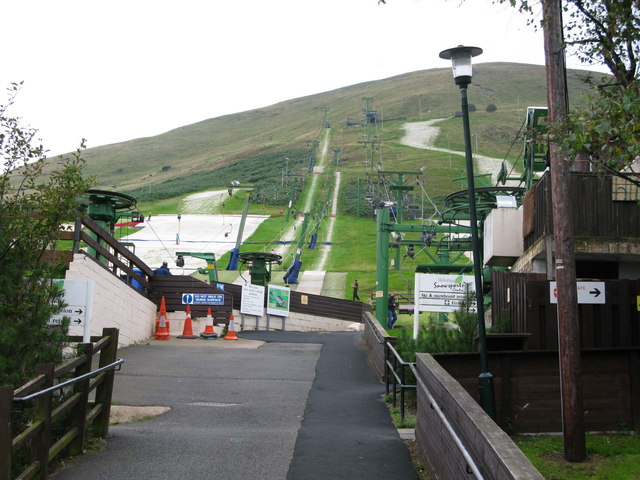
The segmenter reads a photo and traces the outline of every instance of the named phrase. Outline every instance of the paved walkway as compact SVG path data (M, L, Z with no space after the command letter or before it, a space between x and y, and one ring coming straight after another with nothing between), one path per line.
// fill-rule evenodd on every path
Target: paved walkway
M120 355L126 362L116 375L114 402L121 405L162 405L172 408L167 413L139 423L112 426L106 448L82 457L54 476L54 480L143 479L258 479L262 480L365 479L369 480L416 479L408 453L381 400L384 386L378 382L367 360L361 332L317 333L244 331L239 342L172 339L166 342L154 341L121 349Z

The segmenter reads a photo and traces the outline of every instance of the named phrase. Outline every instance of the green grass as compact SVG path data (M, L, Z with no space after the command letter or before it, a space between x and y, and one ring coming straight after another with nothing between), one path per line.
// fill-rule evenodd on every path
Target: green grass
M587 435L586 441L588 458L583 462L573 463L565 461L563 457L563 436L520 436L515 439L517 444L534 465L546 479L563 480L578 480L587 479L610 480L640 480L640 435Z

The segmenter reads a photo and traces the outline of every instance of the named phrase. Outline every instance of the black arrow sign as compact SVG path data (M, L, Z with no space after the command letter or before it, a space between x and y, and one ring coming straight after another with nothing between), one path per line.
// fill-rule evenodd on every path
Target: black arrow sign
M78 325L82 323L82 320L80 319L75 319L74 322L75 323Z
M594 290L589 291L589 294L593 295L597 298L601 293L601 292L598 288L594 288Z
M75 313L80 314L84 313L83 312L83 310L81 309L79 309L75 311Z

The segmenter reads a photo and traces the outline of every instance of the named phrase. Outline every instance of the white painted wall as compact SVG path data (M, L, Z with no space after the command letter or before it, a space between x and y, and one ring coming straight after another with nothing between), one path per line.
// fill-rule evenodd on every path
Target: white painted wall
M155 304L140 294L86 255L81 254L75 254L64 279L71 280L90 280L95 282L92 319L91 326L91 335L102 335L102 328L119 328L119 346L121 347L143 341L153 336L157 309ZM83 335L83 326L78 327L70 327L70 335Z

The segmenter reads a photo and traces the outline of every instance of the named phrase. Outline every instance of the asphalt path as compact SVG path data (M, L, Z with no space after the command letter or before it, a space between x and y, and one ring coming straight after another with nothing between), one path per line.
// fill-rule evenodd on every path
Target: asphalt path
M416 479L409 455L381 400L384 386L380 384L367 360L361 332L310 333L309 332L240 332L240 338L267 342L258 348L224 348L224 340L197 340L166 344L152 342L121 348L119 355L125 362L115 381L113 402L122 405L160 405L172 408L168 413L138 423L111 426L109 438L104 448L79 458L52 477L56 480L145 479L284 479L299 480L324 479Z

